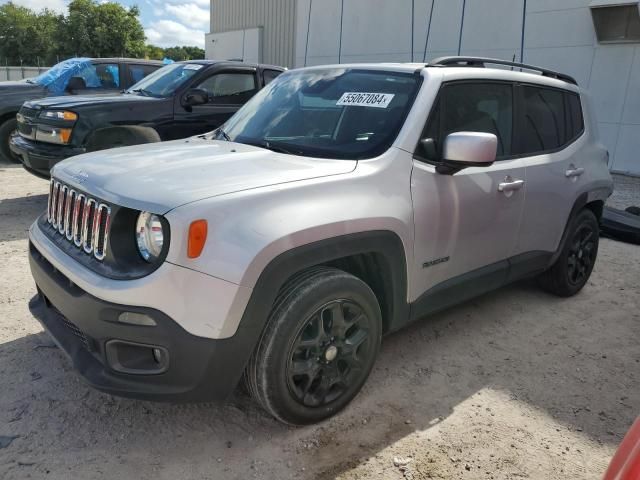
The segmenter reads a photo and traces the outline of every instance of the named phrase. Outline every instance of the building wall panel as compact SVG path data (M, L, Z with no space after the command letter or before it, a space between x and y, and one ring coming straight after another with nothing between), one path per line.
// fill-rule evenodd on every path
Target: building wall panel
M296 0L211 0L211 33L218 33L262 27L263 62L290 67L294 66L294 42L299 41L294 36L296 21Z

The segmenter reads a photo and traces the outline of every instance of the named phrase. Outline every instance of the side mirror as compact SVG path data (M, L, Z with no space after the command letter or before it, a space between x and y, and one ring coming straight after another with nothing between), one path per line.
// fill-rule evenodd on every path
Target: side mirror
M86 83L84 79L81 77L75 76L70 78L67 84L66 89L67 92L71 93L82 90L86 89Z
M194 88L187 91L184 95L182 102L183 106L189 107L194 106L201 105L205 104L209 102L209 95L207 91L203 89Z
M476 132L456 132L447 136L444 142L443 149L443 155L442 166L438 168L439 173L452 174L465 168L470 167L487 167L491 165L495 162L497 154L498 140L496 135L488 133Z

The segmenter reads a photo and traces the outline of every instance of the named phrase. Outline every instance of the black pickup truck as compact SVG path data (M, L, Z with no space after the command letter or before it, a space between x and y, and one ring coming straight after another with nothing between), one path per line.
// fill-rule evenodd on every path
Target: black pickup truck
M48 98L25 103L18 115L18 128L10 143L11 151L21 158L24 168L37 176L48 178L53 165L66 158L87 152L123 146L184 138L214 130L222 124L263 87L285 70L281 67L226 61L196 60L168 65L145 78L123 94L99 97Z
M10 138L16 127L16 115L22 105L26 101L47 97L65 95L97 95L118 93L128 88L163 66L163 62L134 59L116 58L73 58L61 62L36 77L24 80L0 82L0 160L17 160L11 153L9 145Z

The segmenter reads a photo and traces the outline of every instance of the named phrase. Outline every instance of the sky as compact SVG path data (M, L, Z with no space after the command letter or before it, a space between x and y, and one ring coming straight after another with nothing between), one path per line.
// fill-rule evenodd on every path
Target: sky
M183 45L204 47L204 34L209 32L210 0L119 0L114 3L119 3L125 6L137 5L141 12L141 22L144 28L149 43L163 47ZM13 0L13 3L31 8L38 11L46 7L59 12L67 13L66 8L67 0ZM9 0L0 0L0 4L7 3Z

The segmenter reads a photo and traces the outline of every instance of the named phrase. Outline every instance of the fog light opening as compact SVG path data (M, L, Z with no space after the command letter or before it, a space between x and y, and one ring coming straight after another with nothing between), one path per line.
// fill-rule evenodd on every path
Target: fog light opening
M119 322L133 325L150 326L157 326L156 322L150 317L144 314L132 312L123 312L119 314L118 319Z

